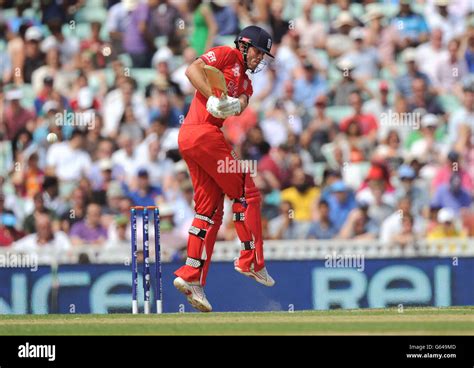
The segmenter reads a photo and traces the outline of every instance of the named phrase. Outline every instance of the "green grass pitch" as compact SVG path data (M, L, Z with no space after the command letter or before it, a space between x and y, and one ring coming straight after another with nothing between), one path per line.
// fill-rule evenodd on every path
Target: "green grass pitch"
M474 307L428 308L406 308L400 313L397 308L346 310L316 311L233 313L216 313L204 314L192 313L153 315L110 314L106 315L0 315L0 335L372 335L474 335Z

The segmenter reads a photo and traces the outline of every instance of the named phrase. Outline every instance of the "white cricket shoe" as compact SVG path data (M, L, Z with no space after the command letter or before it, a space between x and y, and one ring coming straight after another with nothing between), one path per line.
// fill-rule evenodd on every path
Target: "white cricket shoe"
M212 308L205 295L203 288L199 282L188 282L180 277L175 278L173 283L176 288L187 297L187 301L196 309L202 312L211 312Z
M250 271L246 272L239 268L237 264L238 260L234 260L234 269L238 272L248 277L252 278L256 281L266 286L271 287L275 284L275 282L273 278L269 275L265 267L259 271L257 272L253 270L253 264Z

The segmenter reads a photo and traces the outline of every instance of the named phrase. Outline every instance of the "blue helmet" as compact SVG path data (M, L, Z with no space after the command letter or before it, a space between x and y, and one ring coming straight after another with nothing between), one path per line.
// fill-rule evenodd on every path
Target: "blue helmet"
M257 26L252 25L245 28L240 32L234 42L238 48L238 42L243 42L248 44L262 51L266 54L273 58L274 57L270 52L272 45L272 38L268 32L261 28Z

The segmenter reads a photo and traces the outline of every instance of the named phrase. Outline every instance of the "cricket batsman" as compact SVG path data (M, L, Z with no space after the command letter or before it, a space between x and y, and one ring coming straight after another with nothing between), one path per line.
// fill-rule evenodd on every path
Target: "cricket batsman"
M194 189L194 197L196 214L189 232L187 248L187 258L185 264L175 272L174 286L187 297L188 302L199 311L210 312L212 308L205 295L203 288L205 283L218 230L222 223L224 196L227 195L232 201L233 218L237 234L241 242L240 257L234 261L234 267L237 272L249 277L266 286L273 286L275 282L266 270L263 255L263 244L261 222L261 196L248 172L218 172L219 162L239 160L220 129L227 117L241 114L246 107L253 92L251 82L245 71L257 72L263 68L265 55L271 56L272 38L266 31L256 26L249 26L242 30L235 40L236 47L222 46L213 48L198 58L187 68L186 75L196 89L189 111L180 129L178 140L180 152L189 169ZM206 64L215 67L223 73L228 93L222 99L213 95L204 70Z

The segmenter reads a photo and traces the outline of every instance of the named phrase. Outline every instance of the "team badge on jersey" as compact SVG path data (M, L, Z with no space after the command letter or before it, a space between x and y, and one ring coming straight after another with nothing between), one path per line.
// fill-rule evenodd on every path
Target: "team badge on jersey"
M217 59L215 53L213 51L209 51L209 52L204 55L203 56L210 62L208 63L213 63L217 61Z
M238 63L235 63L233 68L232 69L234 77L240 77L240 67Z

